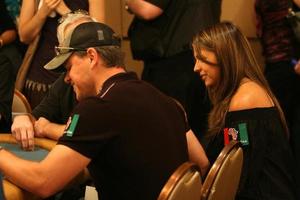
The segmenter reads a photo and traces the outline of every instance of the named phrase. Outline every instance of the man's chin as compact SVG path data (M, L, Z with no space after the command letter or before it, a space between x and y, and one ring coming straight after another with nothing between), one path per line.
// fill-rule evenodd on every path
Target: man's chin
M83 97L82 99L82 96L76 93L76 98L78 102L82 101Z
M79 103L81 101L88 98L89 97L91 97L91 95L82 95L76 94L76 98Z

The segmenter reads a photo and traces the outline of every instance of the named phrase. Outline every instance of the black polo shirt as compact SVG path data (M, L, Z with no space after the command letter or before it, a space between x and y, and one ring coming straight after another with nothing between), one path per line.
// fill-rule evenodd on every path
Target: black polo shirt
M78 104L74 110L70 123L59 143L67 146L92 159L88 167L101 199L104 200L110 199L153 200L157 198L161 189L175 169L182 163L188 160L188 154L186 137L186 133L189 128L186 122L184 113L180 107L170 98L166 96L147 83L137 79L136 75L131 73L121 73L112 77L105 82L102 90L98 96L88 98Z

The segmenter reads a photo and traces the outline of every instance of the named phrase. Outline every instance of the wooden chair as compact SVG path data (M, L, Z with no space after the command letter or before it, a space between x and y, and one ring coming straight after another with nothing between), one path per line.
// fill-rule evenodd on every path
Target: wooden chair
M201 185L202 187L201 173L198 167L194 164L189 162L185 162L177 168L177 169L171 176L161 191L160 196L159 194L158 200L200 200L201 194Z
M234 200L238 188L243 162L243 152L238 142L232 141L227 145L225 146L221 152L213 165L208 173L206 178L203 183L201 194L201 200Z
M13 98L12 109L13 116L19 113L31 113L32 110L30 105L27 99L26 98L19 90L15 89Z

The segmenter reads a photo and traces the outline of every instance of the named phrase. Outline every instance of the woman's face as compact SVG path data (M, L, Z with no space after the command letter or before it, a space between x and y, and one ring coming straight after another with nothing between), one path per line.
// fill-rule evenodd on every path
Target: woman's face
M214 52L205 50L206 49L201 49L200 54L194 49L194 55L196 63L195 62L194 71L198 73L199 73L200 77L204 82L206 86L207 87L211 87L217 84L220 79L220 67L218 66L216 57Z

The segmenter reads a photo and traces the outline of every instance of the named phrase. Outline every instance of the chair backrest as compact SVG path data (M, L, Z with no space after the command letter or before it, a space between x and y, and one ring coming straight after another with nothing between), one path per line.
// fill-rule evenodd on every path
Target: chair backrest
M206 178L203 183L201 194L201 200L234 200L235 198L239 183L241 173L243 164L243 151L239 143L233 140L229 144L224 147L213 165L208 173Z
M158 200L200 200L201 194L202 181L201 177L201 173L198 167L194 164L189 162L185 162L176 169L176 170L171 176L161 191L160 196L159 194Z
M15 89L13 99L12 107L12 111L13 115L19 113L31 113L31 107L27 99L26 98L19 90Z

